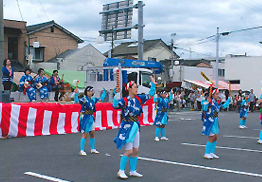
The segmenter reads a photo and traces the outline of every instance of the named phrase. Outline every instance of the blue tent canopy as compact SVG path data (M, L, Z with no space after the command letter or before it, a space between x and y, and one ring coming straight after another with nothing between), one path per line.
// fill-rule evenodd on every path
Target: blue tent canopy
M158 74L162 72L163 72L163 67L161 63L153 61L134 60L125 59L113 58L112 58L106 58L103 65L104 67L117 66L120 64L122 67L139 68L143 68L154 69L154 73Z

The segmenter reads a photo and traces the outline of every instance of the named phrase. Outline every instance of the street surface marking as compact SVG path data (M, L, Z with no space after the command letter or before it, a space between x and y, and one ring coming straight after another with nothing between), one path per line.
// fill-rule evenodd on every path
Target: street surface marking
M230 135L223 135L223 137L229 138L233 138L246 139L257 139L255 140L260 139L258 137L254 137L244 136Z
M258 150L249 149L237 148L228 147L222 146L216 146L216 148L221 149L226 149L233 150L244 151L251 152L262 153L262 151ZM201 147L205 147L207 145L197 144L185 143L181 143L182 145L191 146Z
M69 182L71 181L64 180L57 178L44 175L38 174L39 173L30 172L26 172L23 174L27 175L43 179L50 181L59 182Z
M153 162L157 162L161 163L177 165L189 167L204 169L209 170L223 172L236 174L250 176L254 177L258 177L262 178L262 174L258 174L254 173L244 172L231 170L218 168L204 166L192 164L177 162L173 161L169 161L165 160L157 159L142 157L138 157L139 160L149 161Z

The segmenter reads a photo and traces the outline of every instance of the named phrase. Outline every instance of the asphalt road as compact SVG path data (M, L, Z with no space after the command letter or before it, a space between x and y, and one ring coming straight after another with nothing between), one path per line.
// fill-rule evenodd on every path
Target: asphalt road
M214 160L205 160L203 157L205 148L200 145L205 145L207 137L201 135L201 130L202 124L200 120L200 113L196 112L181 112L170 114L170 119L166 131L166 136L171 140L156 142L153 141L155 128L154 126L141 127L141 143L139 156L147 160L138 160L138 172L143 174L144 178L138 178L130 177L127 181L133 181L137 182L141 181L154 182L162 181L169 182L184 182L199 181L206 182L257 181L262 181L262 145L257 145L257 140L261 127L259 121L259 113L250 113L247 120L248 129L238 129L239 119L239 114L234 112L223 112L219 114L220 126L220 133L217 146L222 146L227 148L220 148L216 149L216 154L220 156L220 159ZM78 155L81 134L76 134L19 138L15 138L4 140L0 140L0 182L40 182L45 180L23 174L26 172L32 172L74 182L101 182L105 181L110 182L120 181L116 175L119 168L119 159L124 150L117 150L113 140L117 133L117 129L113 130L103 131L96 132L96 147L101 153L97 155L93 154L89 154L85 157ZM88 141L85 150L89 151ZM128 164L126 170L129 171Z

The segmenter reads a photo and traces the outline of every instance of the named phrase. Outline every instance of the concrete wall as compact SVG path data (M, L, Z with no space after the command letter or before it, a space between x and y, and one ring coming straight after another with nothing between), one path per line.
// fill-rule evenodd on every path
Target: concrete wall
M68 49L76 49L78 48L78 44L76 40L67 34L56 27L54 25L54 32L51 32L51 28L49 28L42 30L42 31L31 34L30 37L37 37L36 42L37 40L40 44L40 46L44 46L45 47L44 56L44 61L47 61L59 54L67 50ZM31 46L32 44L34 41L35 40L30 40L30 42Z
M160 43L150 48L144 52L143 56L143 60L148 60L149 57L154 58L156 58L157 62L162 61L160 60L170 59L171 57L171 51L165 46L161 44L163 43ZM133 57L138 58L138 55L132 55ZM175 60L175 57L174 58Z
M60 69L63 70L78 70L83 66L84 71L86 67L95 66L99 66L99 67L103 66L104 60L105 60L105 56L103 54L90 44L75 52L67 57L62 61L60 61Z
M161 60L163 60L171 58L171 51L164 46L163 46L160 44L157 45L151 49L145 52L143 56L144 58L144 60L148 60L148 57L156 58L158 62Z
M39 68L50 69L56 70L57 68L57 63L52 63L44 62L46 63L41 62L43 63L34 63L32 64L32 68L33 72L37 73L37 72Z
M213 67L213 78L211 79L216 80L216 62L211 62L211 66ZM220 62L218 66L219 69L225 69L225 62ZM219 80L225 80L225 77L223 77L219 76ZM225 71L226 73L226 70Z
M254 93L259 97L261 93L261 89L262 73L261 69L262 67L262 57L238 57L234 58L226 58L225 63L225 68L226 70L225 75L225 79L228 80L240 80L240 86L242 90L249 90L252 88L254 89Z
M201 75L201 71L203 71L206 75L208 78L212 79L213 77L213 68L196 67L184 66L174 66L173 70L174 72L174 76L172 81L174 82L178 82L182 81L186 79L187 80L200 80L204 81L204 79Z

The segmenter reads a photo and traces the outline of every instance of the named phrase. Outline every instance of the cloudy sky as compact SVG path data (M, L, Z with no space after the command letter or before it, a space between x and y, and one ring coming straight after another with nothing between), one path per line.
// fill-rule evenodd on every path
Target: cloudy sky
M145 5L144 10L144 39L156 39L160 38L170 45L171 33L176 33L175 39L175 45L179 48L175 51L183 58L216 56L216 48L215 37L206 38L216 33L216 27L220 27L220 32L234 31L262 25L262 0L256 0L182 0L144 0ZM99 13L102 9L103 4L115 2L115 0L17 0L4 0L4 19L20 20L24 19L28 25L40 23L52 20L66 28L84 40L86 40L84 44L78 45L81 47L87 44L91 43L103 53L110 48L110 43L98 44L96 42L101 25L101 16ZM242 31L220 37L220 56L224 56L227 54L246 54L250 56L258 56L262 55L262 45L258 42L262 41L262 28L249 31ZM137 40L137 30L132 30L132 40ZM137 10L134 10L133 24L137 24ZM17 1L20 6L22 17L19 12ZM137 4L137 0L133 1ZM120 44L120 41L115 42Z

